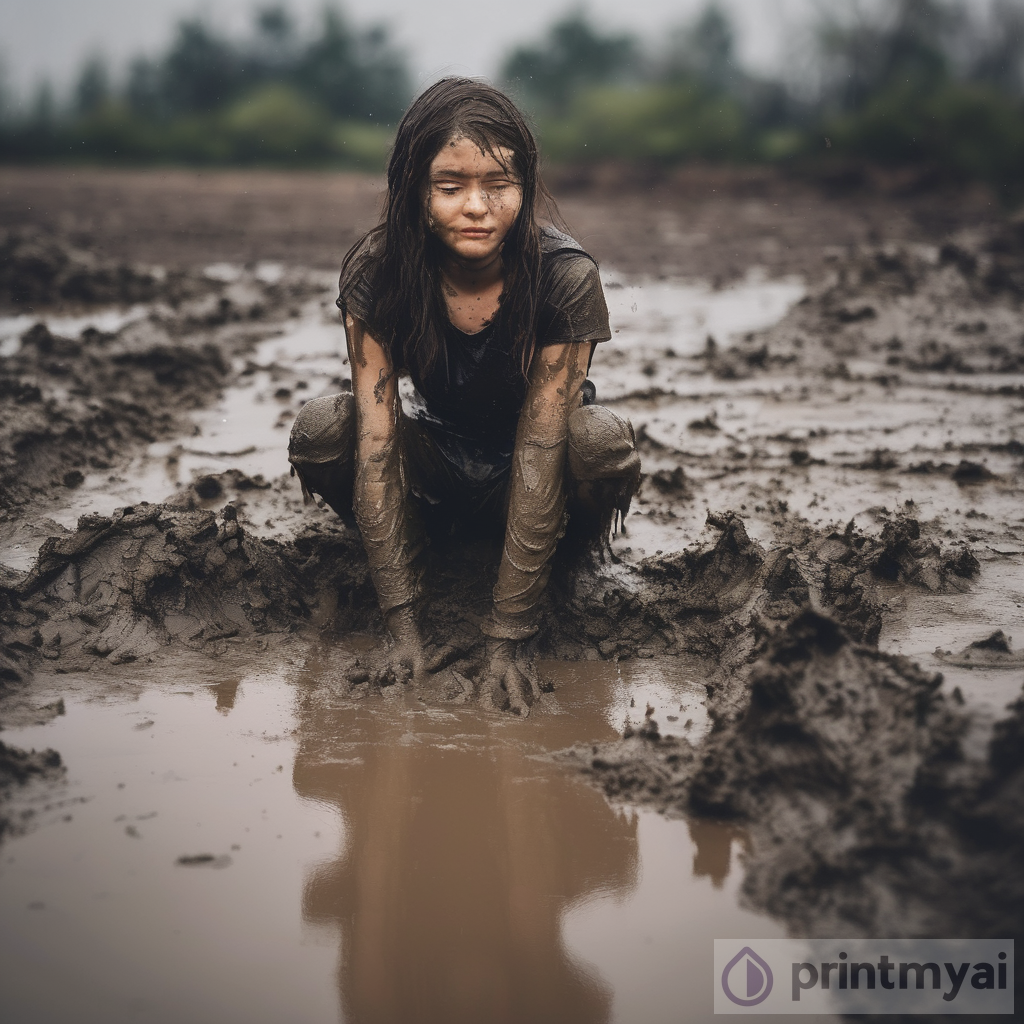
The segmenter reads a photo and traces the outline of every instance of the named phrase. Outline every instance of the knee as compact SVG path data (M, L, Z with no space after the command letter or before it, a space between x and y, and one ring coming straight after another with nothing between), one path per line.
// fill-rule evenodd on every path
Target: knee
M354 454L355 420L354 397L350 392L317 398L306 403L299 413L292 427L289 441L288 458L293 465L323 464L349 460Z
M581 406L571 414L568 424L569 435L568 452L569 471L574 478L581 481L621 478L639 478L640 460L633 428L630 422L600 405Z

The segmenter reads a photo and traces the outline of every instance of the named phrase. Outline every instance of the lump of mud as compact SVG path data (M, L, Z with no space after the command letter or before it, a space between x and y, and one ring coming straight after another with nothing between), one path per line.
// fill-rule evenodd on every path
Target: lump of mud
M1001 630L997 630L985 639L973 642L956 654L939 649L935 650L935 656L944 663L964 668L1013 669L1024 668L1024 652L1013 652L1010 638Z
M740 816L751 823L752 852L743 889L747 902L814 936L852 927L859 934L883 934L894 929L925 934L998 934L1000 928L1019 927L1023 886L1010 866L1024 836L1024 816L1010 810L1022 807L1020 753L1007 750L1014 722L999 731L989 765L979 782L965 763L961 744L970 720L939 693L940 676L926 674L908 661L851 643L834 623L806 612L772 643L750 674L749 705L741 716L720 726L712 736L690 788L690 808ZM977 822L995 808L979 811L983 793L997 790L1004 798L998 829L985 834ZM1005 752L1007 765L996 775L997 749Z
M962 485L986 482L996 477L985 465L962 459L954 469L952 475L953 480Z
M877 604L871 593L874 578L861 554L868 538L824 539L812 531L797 547L779 547L766 551L748 536L741 517L732 512L707 514L708 537L677 553L647 558L635 566L619 565L611 577L600 570L567 577L553 573L550 600L559 613L548 618L544 653L556 657L578 657L590 647L602 657L650 657L666 654L686 653L717 659L725 652L740 665L757 643L812 602L827 608L857 640L875 641L882 626Z
M885 655L870 647L852 642L836 621L808 609L796 617L770 643L749 674L749 705L733 723L717 719L702 766L692 784L690 800L693 810L724 816L746 815L777 789L811 797L840 790L852 772L875 793L876 811L885 805L885 795L897 774L907 788L913 784L920 762L930 756L936 742L947 751L966 723L957 713L948 712L938 689L942 677L924 673L906 659ZM902 739L893 747L883 737L895 731Z
M182 275L170 275L150 269L102 259L59 236L38 231L20 230L0 234L0 304L14 307L65 304L131 304L196 291L196 283Z
M966 545L960 544L945 552L934 542L922 536L920 523L911 516L898 515L886 522L879 539L855 536L850 523L845 542L861 541L850 548L850 557L845 560L849 567L866 567L879 579L918 586L935 592L964 591L981 569L977 559Z
M238 522L234 508L229 505L219 514L142 503L105 516L83 516L75 533L45 541L34 568L13 586L0 588L0 610L4 652L14 663L31 665L40 658L49 660L57 671L87 670L98 658L114 665L147 657L171 643L219 652L218 645L233 637L287 627L308 612L295 588L290 571L268 545L250 542Z
M289 544L248 534L231 504L218 511L141 503L106 516L83 515L75 531L46 540L30 573L12 574L0 582L0 657L10 680L27 679L41 662L58 672L90 670L95 664L120 664L153 657L161 650L177 646L218 656L246 637L295 631L309 622L312 607L322 605L338 630L364 629L378 622L377 606L358 535L339 524L311 522Z
M807 609L767 640L760 657L747 667L732 664L709 689L708 707L713 726L704 746L695 750L683 741L650 740L639 736L571 753L581 769L607 793L673 811L742 821L749 841L742 901L749 907L780 919L795 932L808 935L951 934L990 936L1015 933L1024 917L1024 881L1015 866L1024 855L1024 698L1011 707L1011 716L996 726L986 762L970 764L963 753L970 717L940 691L941 676L925 672L907 660L853 641L836 621ZM992 637L991 647L1002 647L1006 638Z
M669 556L645 559L640 565L640 574L677 615L687 612L722 614L740 607L751 596L764 562L764 554L759 545L750 540L740 518L732 513L719 514L708 513L708 524L721 532L713 546L690 548Z
M66 772L59 753L51 749L38 752L34 750L28 752L0 742L0 838L19 831L18 819L7 811L6 805L15 788L36 781L54 782L63 778Z
M667 497L680 498L690 497L689 483L682 465L677 465L673 470L661 469L649 475L647 479L652 487L660 494Z
M793 365L802 370L849 378L848 360L869 358L887 369L871 379L890 383L897 368L914 373L1019 373L1024 363L1024 338L1020 335L1018 303L1024 292L1024 251L1017 241L1017 230L1006 227L979 236L949 239L938 252L924 247L890 245L863 247L835 263L833 273L772 327L750 335L729 350L710 349L705 353L709 368L719 377L740 377Z
M255 490L267 490L273 485L260 474L251 476L237 469L230 469L217 474L201 475L179 494L168 500L168 503L194 509L194 508L208 506L210 502L222 501L232 493L240 494Z
M27 752L0 742L0 792L16 784L23 784L34 778L49 778L58 777L63 774L64 770L59 753L51 749L40 752L33 751Z
M208 853L188 855L179 856L175 862L178 866L193 867L208 867L220 869L230 866L232 862L230 855L216 855Z

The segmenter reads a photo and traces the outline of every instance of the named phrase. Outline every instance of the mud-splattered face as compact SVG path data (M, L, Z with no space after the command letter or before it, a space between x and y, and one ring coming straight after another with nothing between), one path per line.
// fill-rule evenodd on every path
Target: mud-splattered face
M473 140L463 138L449 140L430 164L426 202L430 228L454 255L465 261L486 261L495 255L515 221L521 206L523 189L512 173L512 153L506 150L497 151L505 166L494 156L481 150Z

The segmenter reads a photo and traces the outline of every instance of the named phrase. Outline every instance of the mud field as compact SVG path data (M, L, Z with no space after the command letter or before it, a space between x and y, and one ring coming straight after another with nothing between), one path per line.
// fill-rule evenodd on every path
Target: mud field
M372 666L381 627L358 535L327 508L306 507L284 457L289 425L305 400L350 386L332 288L344 248L375 219L376 180L322 175L5 171L0 172L0 806L0 999L16 1021L663 1021L711 1019L710 937L1020 937L1024 920L1024 476L1024 225L976 194L901 193L899 180L853 192L761 174L691 170L675 179L640 182L621 172L556 180L565 217L600 260L616 338L598 352L592 373L600 401L633 420L645 462L641 491L606 560L583 573L556 564L536 653L551 689L526 718L478 704L471 682L497 549L432 539L430 637L453 652L425 687L374 689L353 666Z

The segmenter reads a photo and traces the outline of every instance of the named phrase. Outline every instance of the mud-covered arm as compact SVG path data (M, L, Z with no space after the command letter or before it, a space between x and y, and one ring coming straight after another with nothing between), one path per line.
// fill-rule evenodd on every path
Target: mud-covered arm
M353 510L361 535L379 602L389 628L398 640L413 622L413 607L420 593L420 578L414 563L422 545L414 511L410 508L399 428L400 408L396 374L387 351L368 333L364 322L348 314L345 320L357 425Z
M484 632L497 639L520 640L536 633L535 611L550 574L549 562L564 528L565 474L569 416L581 405L581 391L590 355L590 342L548 346L538 350L532 362L527 396L519 420L512 463L511 489L503 553L494 594L492 617L483 626Z

